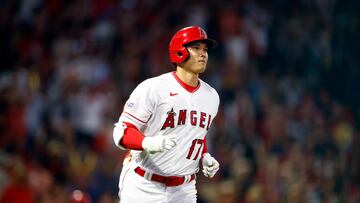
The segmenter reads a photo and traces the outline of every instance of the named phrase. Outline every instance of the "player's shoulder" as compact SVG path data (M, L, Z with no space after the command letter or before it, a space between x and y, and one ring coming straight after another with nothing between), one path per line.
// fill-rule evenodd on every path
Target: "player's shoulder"
M218 93L215 88L214 89L211 85L204 81L200 79L200 82L203 89L207 92L218 95Z
M165 84L162 82L168 81L171 77L171 73L165 73L163 74L149 78L143 81L142 83L145 84L154 86L158 85Z
M151 78L153 80L157 82L158 83L160 83L166 81L171 80L172 76L173 77L171 72L167 72L167 73L162 74L158 76Z
M219 105L220 103L220 97L216 89L211 86L211 85L200 79L201 86L203 93L204 91L207 96L206 97L210 99Z
M164 82L168 81L171 75L171 73L166 73L146 79L139 84L138 87L143 88L150 88L155 89L163 86Z

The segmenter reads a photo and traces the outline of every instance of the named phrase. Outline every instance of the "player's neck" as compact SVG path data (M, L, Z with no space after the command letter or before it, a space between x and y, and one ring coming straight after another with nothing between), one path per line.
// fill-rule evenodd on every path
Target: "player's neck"
M176 72L175 72L178 77L185 83L190 86L196 87L197 85L198 87L199 79L199 74L195 74L195 73L188 71L180 67L177 67Z

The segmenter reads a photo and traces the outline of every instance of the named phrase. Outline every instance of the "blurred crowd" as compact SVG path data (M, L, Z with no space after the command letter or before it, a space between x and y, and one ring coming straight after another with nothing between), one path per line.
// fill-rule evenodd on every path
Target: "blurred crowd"
M220 93L221 103L219 112L208 135L209 150L220 162L220 172L211 180L198 174L198 202L215 203L355 203L360 201L360 144L359 116L360 112L359 52L355 50L360 46L359 31L359 3L355 1L317 0L274 1L258 0L182 0L176 1L146 0L6 0L0 3L0 203L40 203L89 202L108 203L117 201L118 180L125 152L115 147L112 140L113 125L121 114L124 103L137 84L147 78L173 70L168 58L167 49L171 36L180 28L191 25L200 25L220 43L216 49L210 51L208 68L201 78L211 84Z

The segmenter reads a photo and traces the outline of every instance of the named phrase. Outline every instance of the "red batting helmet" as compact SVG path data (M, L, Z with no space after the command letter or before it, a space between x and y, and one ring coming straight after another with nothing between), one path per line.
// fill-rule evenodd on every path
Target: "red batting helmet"
M189 53L186 48L185 45L191 42L197 41L201 41L207 44L208 48L210 49L216 46L217 42L215 40L208 38L206 32L201 28L197 26L191 26L182 29L176 32L172 38L169 45L169 49L170 61L173 63L180 63L185 61L189 55Z

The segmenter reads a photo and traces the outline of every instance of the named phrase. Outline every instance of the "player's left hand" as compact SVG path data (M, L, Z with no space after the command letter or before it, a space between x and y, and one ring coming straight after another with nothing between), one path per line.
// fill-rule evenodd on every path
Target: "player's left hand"
M220 166L218 161L208 153L205 153L202 160L203 172L204 176L211 178L213 178L215 174L216 174L219 169L219 165Z

